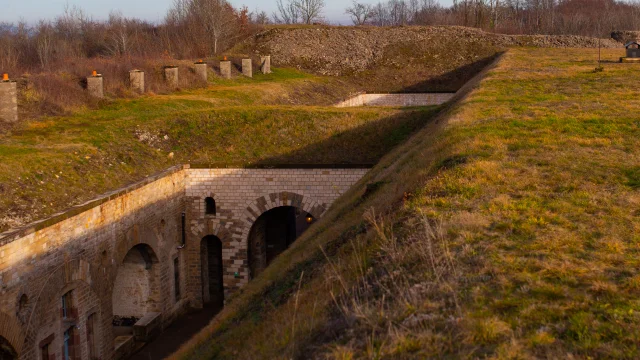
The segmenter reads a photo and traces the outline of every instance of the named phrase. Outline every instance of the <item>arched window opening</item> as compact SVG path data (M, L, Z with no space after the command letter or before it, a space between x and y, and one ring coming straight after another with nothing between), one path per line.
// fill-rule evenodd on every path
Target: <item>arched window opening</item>
M26 322L29 309L29 300L27 295L23 293L19 299L17 309L17 316L23 323Z
M255 277L265 269L274 259L288 248L315 220L312 215L298 208L289 206L283 206L274 208L264 213L256 220L251 229L249 236L249 262L251 277Z
M208 215L216 215L216 203L213 197L207 197L205 200L205 214Z

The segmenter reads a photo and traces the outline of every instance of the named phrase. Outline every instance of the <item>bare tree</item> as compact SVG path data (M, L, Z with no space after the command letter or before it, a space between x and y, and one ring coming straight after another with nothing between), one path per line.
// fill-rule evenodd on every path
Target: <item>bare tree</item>
M301 18L301 13L299 8L297 5L297 0L289 0L285 3L283 3L283 0L277 0L277 7L278 11L274 12L273 16L274 22L282 24L293 24L298 23Z
M345 14L349 15L354 25L362 25L366 24L368 20L372 17L373 13L373 8L371 4L367 4L358 2L357 0L353 0L352 4L353 5L345 9Z
M295 5L298 9L303 23L308 24L312 24L313 22L321 20L322 18L321 14L325 6L324 0L295 0Z
M48 68L53 59L54 51L54 29L50 22L40 21L37 27L36 46L36 50L40 64L42 69Z
M127 21L119 11L110 13L108 22L109 26L107 45L111 55L123 55L128 53L131 40L128 31L128 25Z

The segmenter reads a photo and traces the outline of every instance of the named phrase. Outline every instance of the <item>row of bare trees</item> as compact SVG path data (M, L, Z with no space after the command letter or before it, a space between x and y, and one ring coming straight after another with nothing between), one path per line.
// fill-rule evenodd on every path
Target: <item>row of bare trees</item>
M614 30L638 30L640 26L640 4L637 0L629 1L605 0L453 0L453 4L448 7L443 6L436 0L389 0L385 2L371 3L357 0L353 0L351 5L344 10L356 26L366 24L380 26L417 25L458 25L476 27L496 32L520 34L551 34L602 35Z
M52 70L56 69L56 64L88 58L122 56L157 58L162 56L176 58L190 58L210 56L217 54L259 29L260 23L266 23L267 14L263 13L257 14L249 12L247 8L236 9L225 0L175 0L164 21L160 24L154 24L136 19L128 18L117 12L111 13L108 19L102 21L94 20L78 7L67 7L62 15L51 21L41 21L33 25L22 22L16 24L0 23L0 71Z

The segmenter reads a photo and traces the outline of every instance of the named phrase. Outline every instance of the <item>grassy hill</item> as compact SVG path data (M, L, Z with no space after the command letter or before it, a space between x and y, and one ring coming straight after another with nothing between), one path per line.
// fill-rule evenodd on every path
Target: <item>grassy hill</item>
M215 80L206 88L159 96L147 96L124 100L106 101L97 111L85 110L68 117L47 117L22 123L0 137L0 232L43 218L73 205L82 203L104 192L111 191L177 164L202 163L218 166L242 166L266 164L372 164L429 120L439 108L387 109L341 109L325 106L340 98L349 88L340 85L340 80L308 75L292 69L276 69L272 75L257 74L254 79Z
M639 66L615 63L621 51L603 50L604 71L594 71L597 49L530 49L509 50L469 95L380 160L379 164L325 216L234 298L213 323L173 357L182 359L331 358L341 359L464 358L638 358L640 299L640 151L639 82L634 78Z

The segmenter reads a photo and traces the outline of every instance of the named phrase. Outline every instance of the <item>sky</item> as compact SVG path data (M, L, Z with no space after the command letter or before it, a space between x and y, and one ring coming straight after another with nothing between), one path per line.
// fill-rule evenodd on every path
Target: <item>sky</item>
M16 22L22 19L34 24L38 19L52 19L63 13L66 4L79 6L89 15L96 19L106 19L111 10L120 11L125 17L134 17L154 22L161 22L174 0L0 0L0 22ZM327 20L333 23L350 24L348 16L344 15L344 9L350 4L350 0L325 0L326 5L324 15ZM275 9L276 0L229 0L236 8L245 5L252 11L258 9L266 11L270 16ZM373 4L377 0L368 0Z

